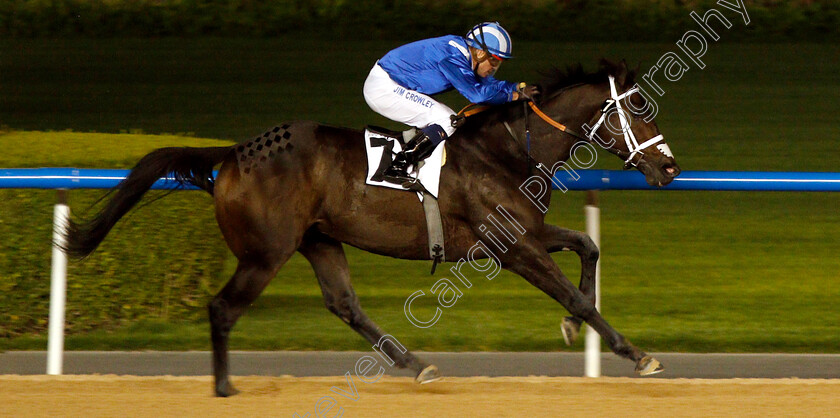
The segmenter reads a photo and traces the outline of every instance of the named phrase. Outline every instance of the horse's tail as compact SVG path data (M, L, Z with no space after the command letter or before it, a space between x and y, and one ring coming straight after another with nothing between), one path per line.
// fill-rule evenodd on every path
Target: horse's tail
M213 167L221 162L233 147L190 148L182 147L172 147L155 150L141 159L122 182L115 187L113 196L97 214L93 219L82 223L69 222L65 243L62 247L70 257L81 258L88 256L96 249L119 219L132 209L159 178L172 174L180 187L190 183L212 194L214 188Z

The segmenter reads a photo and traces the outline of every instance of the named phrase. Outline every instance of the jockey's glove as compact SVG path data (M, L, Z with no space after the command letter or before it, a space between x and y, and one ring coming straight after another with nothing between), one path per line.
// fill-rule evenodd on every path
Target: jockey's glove
M524 82L520 82L517 87L517 91L519 95L518 100L525 100L536 101L536 100L540 94L539 86L535 85L529 85Z

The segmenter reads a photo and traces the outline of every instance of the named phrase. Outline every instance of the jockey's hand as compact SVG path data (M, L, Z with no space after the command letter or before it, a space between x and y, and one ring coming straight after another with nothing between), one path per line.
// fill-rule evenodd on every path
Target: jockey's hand
M466 118L465 116L461 115L450 115L451 125L454 128L459 128L464 122Z
M540 94L539 86L535 85L529 85L524 82L522 82L517 86L518 100L525 100L536 101L536 100Z

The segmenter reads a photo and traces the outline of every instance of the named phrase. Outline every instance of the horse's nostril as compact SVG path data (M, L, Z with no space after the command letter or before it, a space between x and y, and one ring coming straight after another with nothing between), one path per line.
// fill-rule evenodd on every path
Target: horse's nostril
M679 175L680 171L679 167L674 164L667 164L663 166L663 169L668 176L673 178Z

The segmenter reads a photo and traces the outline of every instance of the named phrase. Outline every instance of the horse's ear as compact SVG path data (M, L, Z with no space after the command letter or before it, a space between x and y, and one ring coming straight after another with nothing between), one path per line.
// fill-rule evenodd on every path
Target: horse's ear
M628 84L632 84L637 83L636 79L641 70L642 63L639 61L636 67L628 70L627 76L626 76L625 80Z
M616 76L616 80L620 86L624 86L627 79L628 71L626 60L624 58L619 62Z

